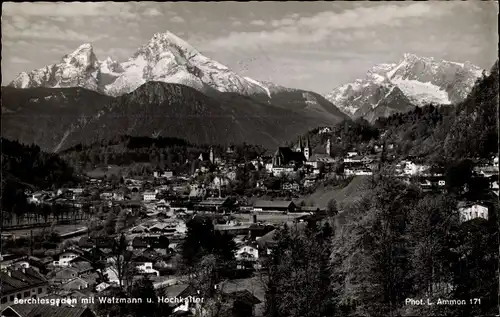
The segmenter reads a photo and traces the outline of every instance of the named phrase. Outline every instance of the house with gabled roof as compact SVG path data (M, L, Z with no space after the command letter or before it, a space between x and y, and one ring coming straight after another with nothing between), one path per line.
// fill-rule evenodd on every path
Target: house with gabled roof
M77 307L56 306L52 305L19 304L15 304L7 307L1 311L1 316L10 317L97 317L89 308Z
M0 301L1 307L12 305L16 299L34 298L41 297L47 294L48 282L42 275L32 268L12 269L7 268L6 270L0 271L1 289L1 296Z
M295 211L296 207L294 203L291 201L284 201L276 200L272 201L268 200L259 200L254 203L253 208L254 212L264 212L262 211L271 212L291 212Z
M89 287L89 283L82 278L80 277L76 277L66 282L61 285L61 288L65 290L79 290L86 289Z

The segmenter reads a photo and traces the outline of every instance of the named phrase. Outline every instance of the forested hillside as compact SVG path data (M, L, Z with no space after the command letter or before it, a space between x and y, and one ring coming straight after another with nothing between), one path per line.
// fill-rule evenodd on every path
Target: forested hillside
M279 230L275 236L278 243L273 247L266 271L269 275L266 285L266 316L285 316L290 317L319 316L491 316L497 312L498 280L496 276L498 261L497 227L495 217L488 220L480 218L461 224L456 206L458 197L446 194L425 194L416 186L407 184L390 176L383 176L374 180L373 187L359 201L344 205L344 211L322 227L312 224L304 231L293 230L294 226ZM416 305L406 304L408 298L429 300L435 305ZM439 300L460 300L460 304L437 304ZM489 204L492 213L498 213L498 203Z
M168 138L160 137L156 138L144 137L118 136L110 139L106 139L87 145L78 145L61 152L60 155L73 166L81 168L83 170L88 170L101 165L131 165L137 163L148 163L152 169L158 169L162 170L169 169L177 173L192 172L193 164L203 152L206 159L212 145L215 157L223 156L234 159L237 162L242 162L250 160L263 153L264 149L260 146L256 146L247 144L237 144L232 146L233 153L226 153L228 147L220 145L194 144L178 138Z
M1 137L2 173L2 207L6 210L10 210L11 205L20 201L25 201L24 194L25 189L34 189L57 188L63 185L72 185L76 180L73 170L69 165L56 154L43 152L38 146L32 145L23 145L16 141L10 141Z

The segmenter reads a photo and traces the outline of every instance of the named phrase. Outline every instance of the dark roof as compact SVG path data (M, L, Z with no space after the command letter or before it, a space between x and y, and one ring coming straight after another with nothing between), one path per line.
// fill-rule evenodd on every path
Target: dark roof
M228 198L218 198L216 199L210 199L204 200L199 203L200 206L219 206L224 204L228 202Z
M75 269L78 273L82 273L87 272L93 269L91 264L88 262L75 262L77 263L72 263L70 267L71 268Z
M262 302L261 301L247 290L243 290L237 291L223 294L235 300L243 302L252 305L260 304Z
M3 282L0 286L2 288L0 291L4 294L17 291L19 289L28 288L47 283L47 280L35 270L31 268L27 268L23 270L10 270L10 276L5 272L0 272L0 280Z
M145 248L149 245L147 240L141 237L138 237L138 236L134 238L132 242L132 246L135 248Z
M43 305L36 305L16 304L8 307L1 312L3 313L9 310L14 312L21 317L71 317L92 316L96 315L88 308L77 308L61 306Z
M289 208L293 202L291 201L281 201L277 200L273 201L263 200L259 200L254 203L254 207L261 208Z
M90 248L94 246L94 240L91 238L87 236L81 237L78 243L79 246L85 248Z
M73 253L79 255L83 255L84 253L83 251L76 249L67 249L63 250L54 254L53 257L56 261L57 258L58 260L60 256L61 255L65 253Z
M202 152L200 153L203 159L203 161L208 161L210 157L209 152ZM198 156L199 158L199 155Z
M177 297L185 291L190 287L188 284L175 284L177 285L172 285L165 288L166 295L169 297Z
M259 247L264 247L272 245L276 243L275 238L275 237L278 232L277 228L276 229L269 232L263 236L256 240L257 243ZM288 228L293 231L295 230L299 232L305 229L307 224L307 223L303 222L299 222L292 225L289 225Z
M311 212L315 212L319 210L320 211L325 211L326 209L327 208L316 206L304 206L300 207L300 210L303 211Z
M183 290L183 291L179 293L178 297L183 298L189 297L190 296L195 296L199 293L198 292L193 286L189 285Z
M291 148L287 147L279 147L276 151L274 155L277 156L281 156L282 160L282 162L281 163L286 165L292 161L298 162L302 162L306 161L306 160L302 152L294 152Z

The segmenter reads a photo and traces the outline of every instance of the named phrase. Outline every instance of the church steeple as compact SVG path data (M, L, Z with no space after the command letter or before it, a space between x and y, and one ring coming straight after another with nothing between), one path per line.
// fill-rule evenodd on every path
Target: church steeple
M303 151L304 155L304 157L307 159L305 160L309 160L309 159L311 155L311 151L310 147L309 136L307 136L306 141L306 143Z
M302 137L299 137L299 139L298 143L295 148L295 152L303 152L304 148L303 149Z

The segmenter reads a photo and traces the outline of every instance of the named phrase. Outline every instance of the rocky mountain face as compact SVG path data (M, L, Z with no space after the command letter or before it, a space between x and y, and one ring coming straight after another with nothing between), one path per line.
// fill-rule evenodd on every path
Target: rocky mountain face
M405 54L402 60L396 64L383 64L377 65L368 71L366 77L344 85L335 89L327 95L326 99L333 103L351 117L363 117L371 121L382 115L389 115L395 112L405 112L416 106L422 106L428 104L446 105L459 103L467 97L478 78L483 76L483 70L467 62L463 64L429 58L419 57L413 54Z
M24 72L21 73L8 85L16 88L28 88L43 87L52 88L75 87L82 87L91 90L98 91L100 78L100 63L94 54L92 45L88 44L83 44L70 54L65 55L59 63L46 66L46 67L35 70L28 73Z
M162 33L156 33L150 41L141 47L126 62L120 63L108 58L101 62L96 58L91 44L83 44L72 53L63 57L60 63L50 65L28 73L24 72L18 75L8 86L18 88L24 88L45 87L49 88L68 87L80 87L99 92L112 96L119 96L131 92L148 81L158 81L182 84L189 86L205 93L215 90L219 92L233 92L248 95L263 93L269 96L269 91L267 87L259 82L250 78L240 76L232 71L227 67L205 56L189 44L169 31Z

